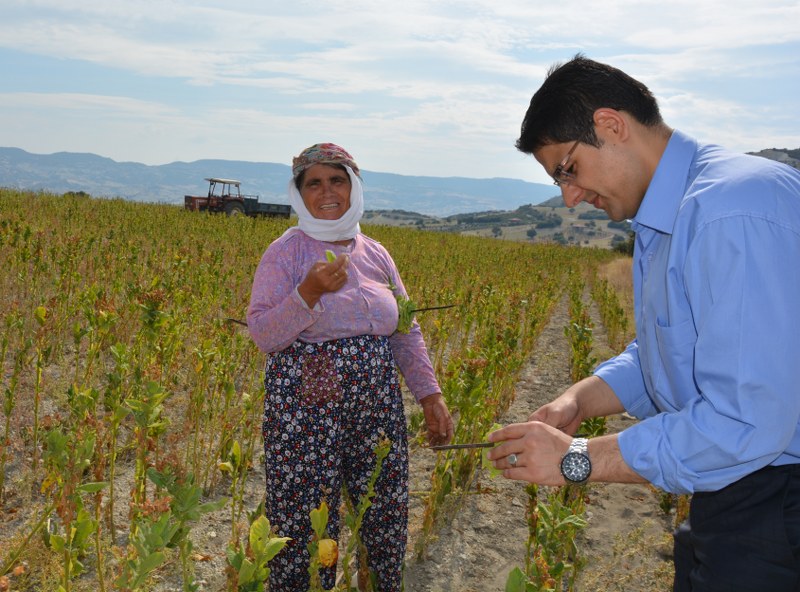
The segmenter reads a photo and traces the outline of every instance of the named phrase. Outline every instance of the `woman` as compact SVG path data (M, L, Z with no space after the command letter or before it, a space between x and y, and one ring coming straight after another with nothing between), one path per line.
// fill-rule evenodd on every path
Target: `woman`
M408 487L408 462L406 428L396 363L423 411L430 444L449 442L453 435L453 423L439 387L417 322L408 334L395 332L399 316L395 294L407 295L395 265L385 247L360 233L359 221L363 213L363 194L358 167L349 153L333 143L312 145L294 159L288 197L300 221L269 246L256 271L247 318L250 334L261 350L269 354L266 366L264 432L268 517L281 535L293 538L289 546L271 562L270 589L285 592L308 590L308 555L306 546L312 534L309 514L324 498L330 509L329 536L338 538L340 493L343 483L355 504L362 497L376 462L373 448L385 437L393 444L376 484L376 494L359 534L367 550L367 563L378 579L381 592L401 591L407 527ZM334 587L335 567L321 570L324 588ZM335 252L336 260L327 261L326 250Z

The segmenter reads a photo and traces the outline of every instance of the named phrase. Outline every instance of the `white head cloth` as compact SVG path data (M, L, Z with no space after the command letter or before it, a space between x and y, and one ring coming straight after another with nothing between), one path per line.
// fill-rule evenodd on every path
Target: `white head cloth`
M311 237L321 241L332 242L354 238L360 231L359 222L364 213L363 187L360 179L348 165L343 165L347 171L351 182L350 203L349 209L339 218L335 220L326 220L313 217L306 207L293 179L289 180L288 189L289 202L299 217L298 226L290 229L298 228Z

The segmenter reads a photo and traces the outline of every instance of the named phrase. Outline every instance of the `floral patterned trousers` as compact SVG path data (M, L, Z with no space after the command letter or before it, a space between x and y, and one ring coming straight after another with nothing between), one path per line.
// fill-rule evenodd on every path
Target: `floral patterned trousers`
M360 336L313 344L298 342L268 358L265 381L266 394L263 428L266 477L266 514L279 535L293 539L271 563L270 592L306 592L309 585L307 544L313 535L309 514L324 499L330 508L328 533L331 538L338 539L340 516L340 494L343 483L355 506L365 493L376 462L374 450L380 439L387 438L393 443L375 486L376 495L365 516L360 535L367 551L367 564L378 579L380 592L399 592L402 588L402 571L406 546L408 507L408 460L406 426L398 375L387 337ZM334 567L321 569L322 586L328 590L336 584Z

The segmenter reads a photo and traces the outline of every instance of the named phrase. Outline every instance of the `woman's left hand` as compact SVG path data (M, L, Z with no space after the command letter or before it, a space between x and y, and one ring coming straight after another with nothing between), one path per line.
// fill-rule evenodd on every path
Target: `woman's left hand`
M429 445L440 445L449 443L452 439L454 434L454 426L452 418L441 393L434 393L423 398L420 402L422 406L425 422L427 429L427 437Z

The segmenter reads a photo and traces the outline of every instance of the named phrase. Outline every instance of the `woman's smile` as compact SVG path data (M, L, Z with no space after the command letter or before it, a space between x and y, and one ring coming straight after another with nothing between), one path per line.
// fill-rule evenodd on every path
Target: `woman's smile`
M308 211L314 218L330 220L338 219L350 208L350 194L352 185L348 173L339 168L324 164L316 164L306 169L300 192L304 203Z

